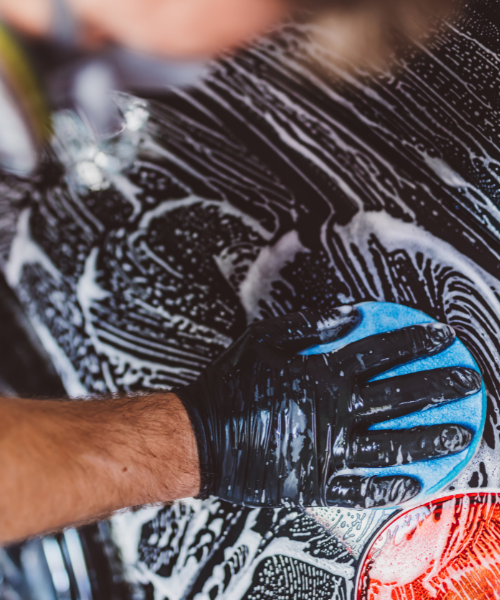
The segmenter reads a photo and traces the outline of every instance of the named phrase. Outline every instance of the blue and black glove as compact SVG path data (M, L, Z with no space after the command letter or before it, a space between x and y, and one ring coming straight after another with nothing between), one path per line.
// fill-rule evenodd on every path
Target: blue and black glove
M409 476L362 476L355 474L358 467L386 467L445 456L465 450L472 438L472 432L458 424L443 424L400 430L368 431L370 425L476 393L481 387L481 377L475 370L459 367L441 368L370 382L373 377L409 361L437 354L453 343L455 335L451 327L437 323L416 325L356 341L327 354L297 355L302 350L342 338L360 322L360 315L355 307L344 306L325 316L308 310L255 323L190 385L174 390L185 406L197 437L202 481L201 497L214 495L231 502L256 507L276 507L281 505L365 507L398 505L419 493L421 484Z

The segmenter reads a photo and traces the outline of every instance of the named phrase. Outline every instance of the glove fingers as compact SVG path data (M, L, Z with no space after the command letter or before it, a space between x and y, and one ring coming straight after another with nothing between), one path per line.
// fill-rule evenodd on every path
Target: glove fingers
M472 439L472 432L463 426L454 424L440 424L438 425L413 427L409 429L369 431L361 435L355 436L351 442L346 463L349 468L365 467L370 468L386 467L404 464L456 454L467 448Z
M359 411L356 416L374 421L386 420L405 415L432 406L462 398L478 392L481 388L482 383L481 376L474 370L462 367L451 367L422 371L406 375L370 382L361 387L359 391L362 401Z
M392 506L398 505L409 500L418 494L421 488L420 484L416 479L406 476L372 477L348 476L336 476L329 482L326 499L329 506L337 506L349 508L366 508Z
M280 350L291 356L314 345L328 343L344 336L360 323L361 316L358 310L352 306L344 306L329 310L327 314L305 309L298 312L253 323L250 329L253 339L271 348Z
M455 333L450 326L438 323L427 323L403 328L386 333L374 335L352 343L337 352L337 360L349 362L354 373L362 373L367 379L397 366L416 359L437 354L452 344L455 338Z

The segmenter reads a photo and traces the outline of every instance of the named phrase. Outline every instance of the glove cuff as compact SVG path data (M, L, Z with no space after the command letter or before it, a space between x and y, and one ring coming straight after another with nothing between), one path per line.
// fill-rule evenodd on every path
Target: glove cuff
M189 417L197 443L200 471L200 491L196 498L206 500L214 491L214 468L207 436L204 425L204 419L197 407L196 399L198 395L196 391L196 384L175 388L169 390L176 395L182 403Z

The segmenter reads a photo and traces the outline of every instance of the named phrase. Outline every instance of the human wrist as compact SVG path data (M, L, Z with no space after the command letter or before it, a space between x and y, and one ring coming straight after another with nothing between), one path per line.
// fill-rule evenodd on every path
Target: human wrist
M206 373L203 373L195 383L171 390L181 402L190 421L193 434L196 443L200 478L200 484L198 498L205 499L216 492L214 483L216 466L214 452L211 442L218 437L210 428L211 421L208 409L211 403L208 393L211 387L206 378Z
M168 412L163 411L163 416L167 418L168 444L165 444L165 439L161 440L164 451L164 464L168 469L168 475L175 480L175 485L167 484L167 493L175 498L193 497L198 495L200 490L200 466L197 442L190 418L181 400L173 393L167 393L165 399L168 404ZM174 447L178 461L172 461L172 451ZM163 483L163 489L165 489L165 483Z
M158 392L126 400L133 402L133 408L125 410L124 418L131 427L129 442L119 463L117 474L124 496L125 504L144 504L171 501L177 499L196 496L200 488L200 472L196 439L188 414L179 398L172 392L163 393Z

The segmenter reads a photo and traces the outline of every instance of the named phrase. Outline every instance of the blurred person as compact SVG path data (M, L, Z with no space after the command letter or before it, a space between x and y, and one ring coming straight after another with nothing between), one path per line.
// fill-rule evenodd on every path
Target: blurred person
M285 19L298 14L327 25L327 43L336 49L338 57L359 62L373 61L377 55L386 56L394 34L405 37L417 37L428 31L437 18L448 14L452 6L452 0L356 0L348 3L343 0L315 0L304 2L297 0L107 0L26 0L21 3L10 0L0 0L0 16L16 28L34 36L49 36L60 11L67 12L76 23L77 43L94 47L107 43L120 44L141 52L180 58L211 57L247 44L265 31L277 25Z

